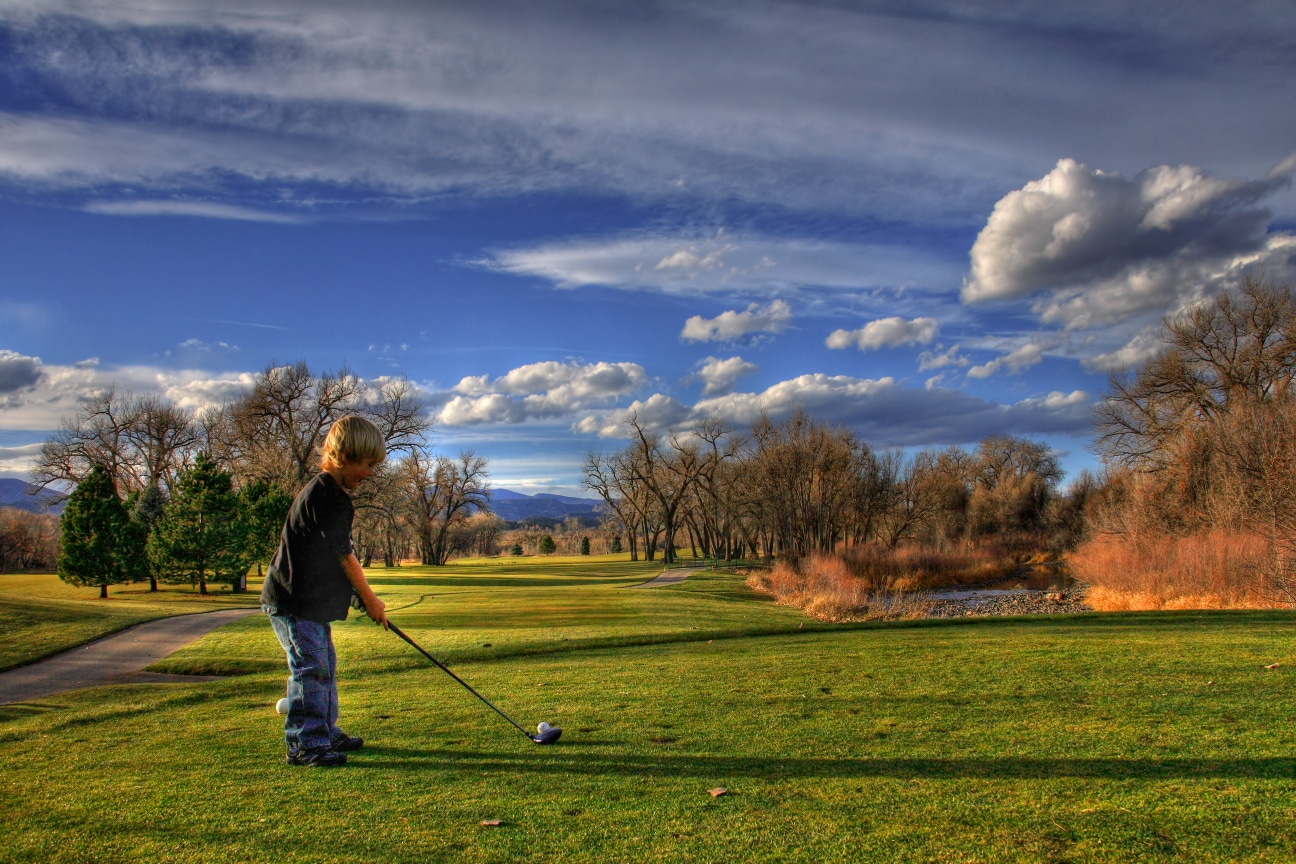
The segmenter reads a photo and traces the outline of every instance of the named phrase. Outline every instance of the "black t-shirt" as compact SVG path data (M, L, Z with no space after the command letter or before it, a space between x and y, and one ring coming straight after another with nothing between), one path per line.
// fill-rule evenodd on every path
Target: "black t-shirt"
M280 545L271 562L261 593L261 603L280 614L289 614L321 623L347 619L352 589L341 560L353 551L351 532L354 510L351 498L330 474L322 471L308 482L294 500L281 535Z

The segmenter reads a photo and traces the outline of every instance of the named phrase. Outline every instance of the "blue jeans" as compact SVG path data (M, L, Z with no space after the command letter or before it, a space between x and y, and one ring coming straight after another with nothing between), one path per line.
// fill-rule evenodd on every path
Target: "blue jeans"
M337 727L338 709L338 696L336 680L336 654L331 636L331 626L289 615L281 615L266 607L275 633L286 653L290 674L287 690L288 710L285 726L285 738L289 750L302 750L328 747L345 734Z

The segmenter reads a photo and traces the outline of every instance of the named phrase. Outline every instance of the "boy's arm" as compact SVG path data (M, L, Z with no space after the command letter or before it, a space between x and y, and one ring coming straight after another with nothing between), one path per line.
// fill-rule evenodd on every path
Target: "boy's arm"
M384 601L375 594L368 582L363 569L354 553L350 553L342 558L342 565L349 581L356 592L364 603L366 614L374 621L381 624L386 628L388 624L385 610L386 606Z

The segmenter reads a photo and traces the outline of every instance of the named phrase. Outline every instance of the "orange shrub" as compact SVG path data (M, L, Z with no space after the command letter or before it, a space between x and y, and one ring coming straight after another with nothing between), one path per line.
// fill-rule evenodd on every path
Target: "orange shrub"
M832 621L867 620L921 617L925 612L925 602L901 592L893 580L885 584L857 575L851 563L838 556L816 554L794 565L785 561L778 562L771 571L753 573L747 580L751 587L774 595L777 603L803 609L810 617Z
M876 589L903 591L923 590L991 581L1009 577L1017 568L1017 561L1007 550L994 543L985 542L973 547L963 547L944 551L922 546L903 546L893 549L878 545L857 547L848 551L845 559L854 574Z
M1288 605L1265 589L1264 574L1272 553L1268 541L1256 536L1214 530L1206 533L1182 537L1160 535L1147 537L1102 535L1081 545L1066 558L1076 578L1090 586L1085 601L1099 611L1174 609L1276 608Z

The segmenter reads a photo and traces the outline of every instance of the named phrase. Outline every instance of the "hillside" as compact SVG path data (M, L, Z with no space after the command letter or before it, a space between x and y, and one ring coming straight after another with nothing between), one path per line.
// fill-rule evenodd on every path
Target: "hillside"
M64 504L60 503L51 507L49 502L59 496L44 490L33 495L28 493L36 488L23 480L11 478L0 478L0 507L9 507L38 513L52 512L57 514L62 512Z
M596 516L602 512L604 506L602 500L581 498L543 493L534 495L527 495L506 489L492 489L491 508L501 519L508 521L520 521L535 517L562 519L572 515L589 516Z

